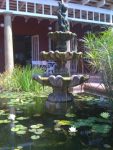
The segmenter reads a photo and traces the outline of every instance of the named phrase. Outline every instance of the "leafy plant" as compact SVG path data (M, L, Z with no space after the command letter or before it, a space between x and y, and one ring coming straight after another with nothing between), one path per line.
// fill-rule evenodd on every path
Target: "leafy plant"
M113 31L110 27L109 29L99 34L101 35L98 36L94 34L91 34L91 33L86 36L88 37L85 37L85 44L88 50L87 53L86 57L90 59L91 60L90 64L95 67L96 67L99 72L100 72L103 84L105 85L106 91L110 94L108 95L112 95L113 76Z
M43 91L43 86L37 82L32 79L32 75L35 74L42 74L45 72L42 69L38 68L32 68L29 66L25 66L27 67L22 68L18 66L15 66L15 67L12 74L10 74L7 72L4 73L0 75L0 84L3 89L8 90L15 91L13 90L20 91L31 91L39 93Z

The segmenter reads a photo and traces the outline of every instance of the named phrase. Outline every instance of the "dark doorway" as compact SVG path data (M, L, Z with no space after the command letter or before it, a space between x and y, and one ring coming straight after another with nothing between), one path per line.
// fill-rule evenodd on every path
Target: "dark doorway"
M14 38L13 42L14 41L13 47L14 45L14 63L18 65L25 66L26 64L30 64L31 62L31 36L15 35Z

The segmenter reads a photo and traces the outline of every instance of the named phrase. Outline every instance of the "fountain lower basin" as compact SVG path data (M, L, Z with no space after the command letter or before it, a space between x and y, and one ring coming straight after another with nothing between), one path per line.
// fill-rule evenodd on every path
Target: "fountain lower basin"
M39 82L40 84L49 86L59 88L67 88L79 85L83 83L87 80L88 80L88 76L80 75L74 75L70 77L63 77L60 75L56 75L58 76L51 75L48 77L42 77L42 76L35 74L37 75L33 75L33 79Z
M51 113L52 114L62 114L66 113L66 112L72 105L74 97L72 94L73 93L69 93L68 88L71 87L79 85L85 82L88 78L88 76L80 75L74 75L70 77L63 77L60 75L56 75L58 76L51 75L48 77L43 77L39 75L33 75L33 79L37 81L38 82L43 85L50 86L53 88L53 92L49 94L48 98L46 102L46 108L47 112Z

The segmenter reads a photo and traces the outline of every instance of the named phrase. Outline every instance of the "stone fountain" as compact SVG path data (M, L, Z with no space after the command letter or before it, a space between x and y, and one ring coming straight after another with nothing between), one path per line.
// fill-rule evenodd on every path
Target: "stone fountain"
M72 104L74 97L71 92L70 94L67 90L71 87L73 87L81 84L87 80L87 77L83 75L74 75L70 76L70 74L66 66L67 61L81 57L82 53L80 52L78 53L74 51L67 51L67 41L71 40L72 38L76 38L76 34L69 31L69 23L66 17L66 15L67 7L63 4L65 3L59 3L58 12L58 31L54 32L49 32L48 36L55 42L56 48L54 51L48 51L50 52L42 51L40 55L41 55L42 60L46 60L46 61L50 60L56 62L57 65L56 65L53 75L45 74L43 76L37 75L33 75L33 79L42 84L42 85L46 85L51 87L53 88L53 92L51 94L50 93L46 102L46 108L47 112L54 114L59 114L66 113L67 110Z

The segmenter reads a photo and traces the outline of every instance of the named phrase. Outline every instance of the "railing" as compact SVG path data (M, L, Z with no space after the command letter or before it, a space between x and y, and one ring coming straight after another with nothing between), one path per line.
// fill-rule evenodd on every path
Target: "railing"
M58 6L58 2L54 0L0 0L0 13L4 13L8 12L13 14L16 15L20 15L36 17L53 19L57 19L56 13ZM111 10L105 9L89 6L82 5L78 4L74 4L70 3L67 5L68 9L68 19L72 21L86 22L91 23L102 24L109 25L113 25L113 11Z

